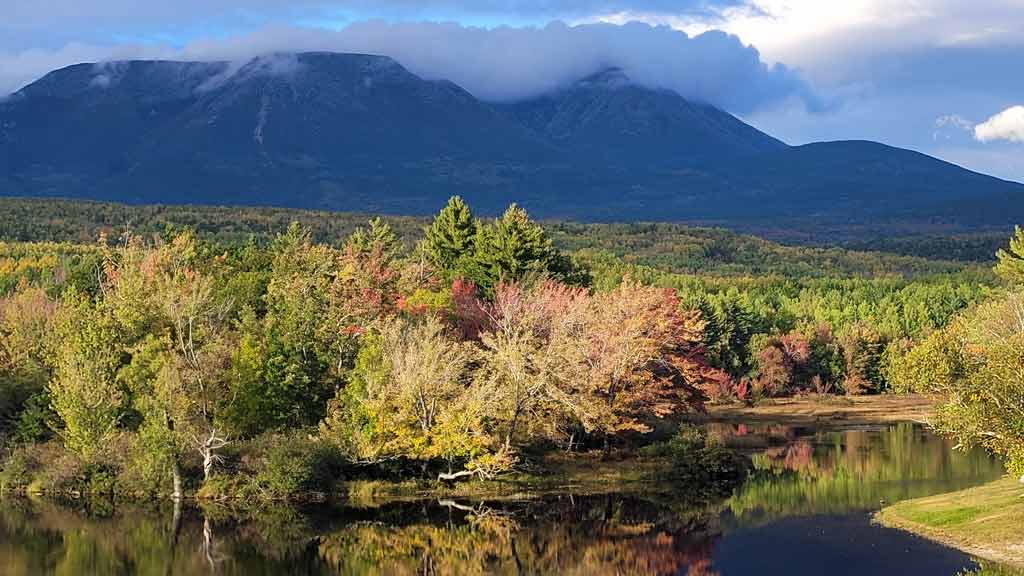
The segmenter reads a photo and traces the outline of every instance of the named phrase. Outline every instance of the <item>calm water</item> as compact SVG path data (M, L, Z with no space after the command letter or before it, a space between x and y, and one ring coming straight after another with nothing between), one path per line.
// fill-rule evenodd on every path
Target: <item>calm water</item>
M513 502L426 501L362 507L320 506L305 510L283 506L242 516L223 509L185 510L175 524L172 511L95 506L89 513L51 504L12 500L0 502L0 575L58 575L327 574L682 574L686 575L735 574L898 574L902 576L954 574L974 564L969 557L904 533L873 526L869 516L881 503L955 490L996 479L1003 473L1000 464L981 453L955 453L947 442L909 424L874 430L826 432L782 426L712 426L711 433L753 454L755 476L724 502L694 508L682 493L552 497Z

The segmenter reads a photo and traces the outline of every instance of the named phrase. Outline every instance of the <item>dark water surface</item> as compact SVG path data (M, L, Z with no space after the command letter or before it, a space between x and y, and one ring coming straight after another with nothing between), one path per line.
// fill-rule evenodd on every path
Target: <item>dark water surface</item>
M710 433L752 454L756 470L752 478L725 501L695 507L682 493L644 494L568 495L509 502L427 501L362 507L325 505L300 509L283 506L241 514L215 508L182 511L176 522L172 510L93 506L88 512L50 503L10 500L0 501L0 575L171 575L470 574L526 574L841 575L848 574L951 575L974 565L971 557L902 532L871 525L870 516L882 503L956 490L998 479L1003 467L981 452L956 453L948 442L911 425L832 432L786 426L711 425Z

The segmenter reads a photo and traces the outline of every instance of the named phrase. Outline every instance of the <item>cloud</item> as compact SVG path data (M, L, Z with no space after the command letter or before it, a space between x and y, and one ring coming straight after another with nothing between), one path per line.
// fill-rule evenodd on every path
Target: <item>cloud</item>
M1009 108L993 116L986 121L974 127L974 134L976 139L982 142L1006 141L1024 143L1024 106L1017 105Z
M30 30L54 32L54 28L101 29L117 26L126 26L139 30L162 30L188 23L243 23L252 26L293 21L297 16L303 19L328 18L348 14L388 17L397 20L417 20L464 15L491 17L497 19L510 17L544 21L586 16L591 14L627 11L673 12L679 14L709 14L728 6L744 5L748 0L178 0L174 2L126 0L4 0L4 18L0 23L0 30L15 33Z
M974 123L957 114L945 114L935 119L935 129L932 134L932 140L937 141L941 139L950 140L951 138L950 130L956 134L962 134L966 132L973 133L974 127Z
M737 37L713 31L693 37L668 27L633 23L620 26L605 24L571 26L558 22L542 27L516 27L480 28L451 23L395 23L372 21L357 23L338 30L275 26L227 38L192 42L179 49L138 46L138 57L244 61L261 54L318 50L380 54L392 57L415 73L429 79L448 79L483 99L493 101L518 100L551 91L605 67L621 67L636 83L670 89L692 99L705 101L742 115L774 101L795 98L813 110L822 108L821 100L799 74L781 65L767 66L755 48L742 44ZM121 48L111 55L96 47L65 48L55 54L16 55L16 79L23 79L33 63L50 68L75 62L78 55L87 54L101 60L128 56L132 49ZM0 83L14 80L0 77ZM37 69L36 76L47 70Z

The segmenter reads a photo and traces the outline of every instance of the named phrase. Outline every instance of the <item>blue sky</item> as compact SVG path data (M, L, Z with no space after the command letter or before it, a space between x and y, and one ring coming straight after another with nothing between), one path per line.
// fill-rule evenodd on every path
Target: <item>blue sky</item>
M391 55L421 76L451 78L482 98L494 100L528 97L607 65L621 65L638 82L674 89L689 97L712 102L794 145L817 140L865 138L918 150L988 173L1024 182L1024 0L568 0L177 0L173 2L124 0L3 0L4 19L0 19L0 93L11 92L54 68L77 62L132 58L242 59L272 51L315 49L366 51Z

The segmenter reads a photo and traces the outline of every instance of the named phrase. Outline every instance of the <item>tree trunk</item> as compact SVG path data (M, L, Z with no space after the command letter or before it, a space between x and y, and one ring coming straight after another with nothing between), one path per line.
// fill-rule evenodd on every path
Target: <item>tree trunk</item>
M171 468L173 489L172 492L172 498L175 502L175 511L180 514L180 501L182 498L182 481L180 465L176 457L173 460Z
M209 480L213 473L214 465L215 460L213 450L209 448L202 450L203 464L204 482Z
M512 439L515 433L519 416L521 412L521 408L517 407L510 422L505 439L505 449L511 449L511 445Z
M452 473L440 473L438 476L438 481L452 481L456 480L460 478L472 476L478 473L472 470L463 470L458 472Z
M511 554L514 560L516 568L516 575L522 575L526 573L523 566L517 551L515 539L515 535L511 533L509 538L510 544Z
M222 460L216 452L231 443L224 438L219 437L216 429L212 429L208 438L204 442L195 437L197 449L203 460L203 464L204 482L210 479L213 474L216 464Z

